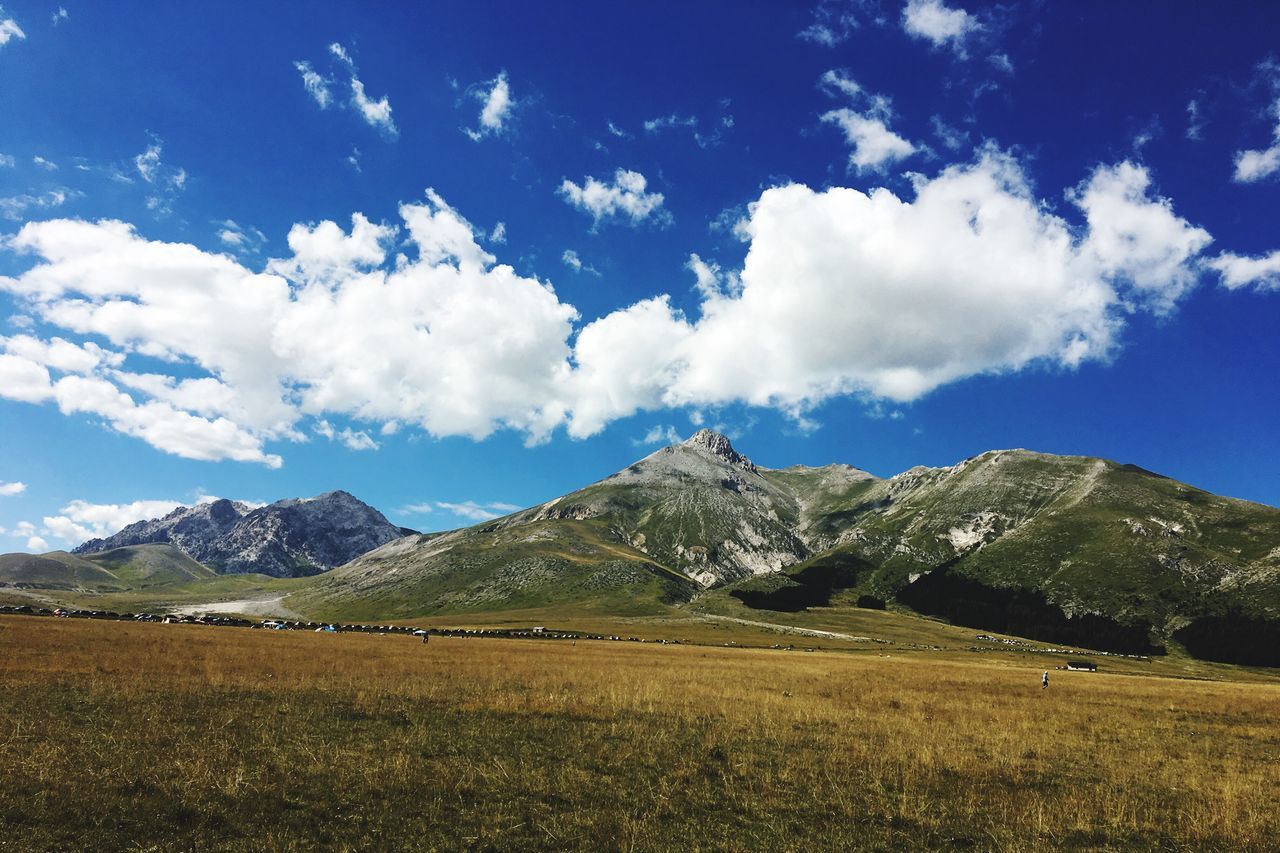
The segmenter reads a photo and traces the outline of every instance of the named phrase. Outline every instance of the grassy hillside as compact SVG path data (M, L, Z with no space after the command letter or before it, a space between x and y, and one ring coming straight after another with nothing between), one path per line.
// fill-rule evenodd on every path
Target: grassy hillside
M287 601L291 608L321 617L352 619L393 619L443 612L460 613L506 608L513 609L554 605L622 615L658 613L691 596L696 586L687 578L659 564L645 554L618 541L599 520L542 520L519 524L492 524L440 536L412 536L381 547L348 565L318 577Z
M56 551L41 555L19 554L0 554L0 584L24 588L46 589L51 591L84 589L99 590L123 590L128 586L108 570L97 564L63 551Z
M83 555L83 559L109 570L121 583L136 588L214 578L217 573L194 560L178 548L167 544L149 544L116 548L107 551Z

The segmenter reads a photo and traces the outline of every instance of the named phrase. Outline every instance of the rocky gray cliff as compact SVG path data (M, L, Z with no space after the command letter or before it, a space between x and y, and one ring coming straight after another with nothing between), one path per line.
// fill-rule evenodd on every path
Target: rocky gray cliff
M392 525L381 513L344 491L334 491L312 498L282 500L260 508L223 499L188 507L181 507L162 518L137 522L108 538L89 540L74 550L76 554L94 553L122 547L152 543L170 543L200 562L222 573L257 572L277 577L298 577L326 571L413 531Z

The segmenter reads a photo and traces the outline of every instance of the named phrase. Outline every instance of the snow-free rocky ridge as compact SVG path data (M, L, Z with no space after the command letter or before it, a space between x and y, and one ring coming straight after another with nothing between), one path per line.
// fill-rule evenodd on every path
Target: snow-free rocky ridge
M296 577L316 574L341 565L368 551L413 532L392 524L378 511L344 491L334 491L311 498L285 499L262 507L221 499L176 509L162 518L137 522L108 537L87 541L73 551L80 556L129 546L158 543L171 544L203 564L223 574L254 572L280 577Z

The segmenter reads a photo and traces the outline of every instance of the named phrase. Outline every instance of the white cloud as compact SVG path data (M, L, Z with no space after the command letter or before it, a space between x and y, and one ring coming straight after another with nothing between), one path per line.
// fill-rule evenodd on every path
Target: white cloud
M25 33L14 19L0 17L0 47L6 44L13 38L21 40L26 38ZM0 7L0 16L4 14L3 9Z
M0 496L15 496L24 492L27 487L25 483L21 482L4 482L0 481Z
M936 47L950 46L960 56L965 56L965 42L970 34L982 28L979 22L965 10L946 6L941 0L908 0L902 15L902 28L911 36L928 40Z
M61 6L51 15L52 25L56 27L64 21L68 20L69 14L66 8Z
M1075 226L1049 212L1011 156L988 147L972 162L914 178L914 198L836 187L821 192L796 184L767 189L735 227L748 245L743 267L729 270L694 254L689 261L698 302L688 317L664 294L645 299L577 327L578 312L544 282L519 275L480 246L483 235L432 191L422 203L401 205L399 229L354 214L349 231L332 222L295 225L288 238L291 256L267 261L257 273L228 255L143 238L125 223L58 220L26 224L6 245L35 259L28 271L0 280L22 313L60 331L61 339L6 338L0 357L0 396L82 413L167 452L191 458L281 463L267 442L305 440L302 423L355 448L377 443L370 436L415 426L432 435L483 438L496 429L512 428L536 443L561 425L578 438L643 409L714 409L733 402L775 407L801 421L814 405L837 394L906 402L957 379L1045 365L1069 368L1111 355L1132 312L1169 313L1192 286L1208 234L1175 215L1169 202L1153 194L1147 170L1129 162L1099 169L1067 195L1086 221ZM597 216L635 217L610 191L648 195L643 185L623 180L594 204ZM333 417L361 424L344 432L321 419ZM577 204L592 213L590 178ZM134 356L147 357L145 371L132 367Z
M1280 170L1280 143L1269 148L1262 150L1247 150L1236 153L1234 180L1241 183L1252 183L1266 178Z
M16 159L13 155L5 154L0 154L0 167L7 168L16 168Z
M644 121L643 126L646 132L651 135L673 130L686 130L690 132L693 139L700 148L705 149L716 147L722 142L725 134L734 124L733 116L723 112L728 108L730 102L726 99L721 101L720 107L723 114L707 123L712 127L709 131L702 130L698 116L681 116L674 113Z
M218 238L223 245L234 251L252 254L257 254L266 242L267 238L260 230L252 226L242 226L230 218L219 223Z
M73 197L73 193L64 189L58 189L49 191L39 195L26 194L4 198L0 198L0 217L13 221L21 221L31 210L46 210L61 206L69 199Z
M591 215L593 219L593 227L598 227L601 223L621 219L627 220L634 226L649 218L661 225L670 223L670 214L663 208L664 194L647 191L647 180L641 173L620 168L616 170L613 180L610 184L588 175L581 186L565 178L557 192L571 205Z
M387 95L375 100L366 95L364 84L359 78L352 76L351 80L352 94L352 102L359 113L370 126L381 130L390 136L394 137L398 134L398 130L392 118L389 100Z
M1114 167L1097 169L1088 181L1070 195L1085 213L1089 228L1088 236L1081 248L1083 254L1092 258L1107 277L1127 283L1127 299L1160 314L1167 314L1196 283L1196 272L1191 262L1212 240L1208 232L1191 226L1173 212L1171 202L1162 198L1149 198L1150 178L1146 168L1124 161Z
M1202 137L1204 125L1204 120L1202 114L1202 108L1198 99L1193 99L1188 102L1186 107L1187 119L1187 127L1185 133L1187 139L1193 141L1200 141Z
M392 109L387 96L375 99L368 95L364 83L358 76L355 62L347 49L335 41L328 46L327 51L341 67L343 73L348 76L352 95L345 105L359 115L367 124L379 130L388 138L395 138L399 133L392 117ZM301 76L306 91L322 110L337 102L332 89L337 85L334 78L320 73L307 60L294 61L294 66ZM359 171L357 152L346 161Z
M328 46L329 53L341 62L349 67L354 67L354 62L344 46L339 43L335 42Z
M46 552L50 550L50 546L46 540L38 536L31 536L26 543L26 550L33 552ZM0 22L1 28L5 22Z
M162 517L183 505L179 502L167 500L141 500L126 504L95 504L82 500L74 500L59 510L60 515L43 517L42 534L55 537L72 546L94 538L103 538L114 534L134 522Z
M988 63L995 69L1007 74L1013 74L1015 70L1011 60L1006 53L998 53L988 56Z
M521 507L511 504L496 502L481 504L470 500L460 503L454 503L439 501L435 503L436 507L450 512L459 517L474 521L480 522L494 519L508 513L518 511Z
M871 14L873 4L865 0L821 0L813 10L811 24L798 32L796 37L827 47L833 47L847 40L853 32L861 26L861 16Z
M488 236L488 241L497 245L505 244L507 240L507 230L504 222L498 221Z
M1240 256L1232 253L1224 253L1206 262L1207 266L1220 274L1222 285L1231 290L1242 288L1251 285L1258 291L1280 290L1280 251L1275 251L1261 257Z
M820 117L822 121L839 127L844 133L847 143L853 147L849 160L849 168L857 172L878 171L913 154L917 150L914 145L888 128L887 123L892 114L889 100L882 96L872 95L841 71L828 70L821 79L818 86L830 94L842 94L854 100L862 109L842 108L829 111Z
M673 425L655 425L641 438L632 441L633 445L638 446L658 444L675 444L680 442L683 438L679 432Z
M331 441L338 441L351 450L371 450L378 449L380 445L364 431L355 431L349 428L337 430L326 420L320 420L313 427L314 432Z
M643 125L646 132L651 134L675 128L692 128L697 126L699 120L694 116L681 117L674 114L644 121Z
M73 335L104 339L121 353L152 358L146 373L102 364L91 375L61 375L69 365L7 352L0 354L0 396L32 402L56 402L64 412L96 415L115 430L142 438L161 450L196 459L236 459L278 465L281 459L263 448L269 440L300 440L297 423L308 416L341 415L366 422L415 424L434 435L467 435L478 439L501 427L514 428L537 441L564 419L559 387L570 370L568 341L577 313L541 281L521 277L480 248L471 225L432 192L424 202L399 208L412 258L386 259L387 246L397 229L354 215L349 233L332 222L295 226L287 237L292 256L266 262L266 272L255 273L230 256L203 252L194 246L145 240L126 223L61 220L26 224L7 246L36 258L35 266L17 277L0 277L0 291L10 292L30 314ZM363 447L371 440L352 430L346 442Z
M122 354L105 350L92 341L79 345L57 337L47 341L28 335L18 335L10 337L0 337L0 348L5 352L45 367L60 371L85 375L102 366L116 367L123 363L124 358Z
M396 510L397 514L402 515L419 515L428 514L434 511L434 506L429 502L409 504Z
M915 145L889 130L883 119L844 108L827 112L822 117L823 121L841 127L848 142L854 148L849 158L850 167L859 172L881 169L914 153Z
M359 148L353 146L351 154L348 155L345 161L349 167L350 167L358 174L362 173L362 167L360 162L361 154Z
M566 249L562 254L561 261L568 267L576 273L580 273L584 272L592 275L599 276L599 271L591 265L584 263L576 251L571 249Z
M1237 152L1234 160L1235 168L1233 179L1239 183L1253 183L1267 178L1280 171L1280 99L1276 99L1270 110L1277 120L1273 133L1273 144L1265 149L1242 150ZM1280 88L1280 82L1273 84Z
M935 136L942 145L952 151L960 151L969 141L969 134L948 124L938 115L933 115L931 119L931 125Z
M475 95L483 104L478 120L479 127L475 130L467 129L463 130L472 140L479 141L489 135L500 135L504 130L508 119L515 105L506 73L504 70L493 80L486 83L487 91L483 89L475 91Z
M163 141L153 136L152 143L141 153L135 156L134 165L139 175L152 189L154 194L146 199L147 208L161 215L166 215L171 212L173 203L185 187L187 176L185 169L168 166L162 161Z
M1195 252L1208 236L1173 216L1166 201L1142 195L1149 183L1145 171L1127 164L1100 170L1072 197L1085 211L1091 226L1083 240L1033 196L1016 161L990 149L973 164L948 168L932 180L917 178L915 201L905 201L884 188L867 194L843 187L817 192L799 184L765 190L742 227L751 242L736 292L699 284L704 297L696 323L673 310L665 296L647 300L588 324L579 334L576 349L578 391L569 428L572 435L590 435L611 420L648 408L719 405L737 401L776 407L797 417L822 400L845 393L909 402L943 384L973 375L1016 371L1038 363L1071 368L1088 359L1104 359L1112 352L1128 311L1139 306L1164 311L1187 289Z
M47 171L54 171L58 169L58 165L54 162L47 159L40 155L36 155L31 159L34 165Z
M315 71L308 61L295 61L294 66L301 76L307 92L321 109L326 109L332 102L332 94L330 88L332 81Z

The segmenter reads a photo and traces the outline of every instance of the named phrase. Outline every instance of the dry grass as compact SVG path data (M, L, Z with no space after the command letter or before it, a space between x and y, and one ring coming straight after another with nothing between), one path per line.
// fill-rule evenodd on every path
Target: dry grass
M121 848L399 848L759 849L938 848L1267 849L1279 838L1280 686L1057 672L1048 691L1038 689L1041 663L795 652L624 643L434 639L425 647L403 636L330 635L13 617L0 621L0 845L14 849Z

